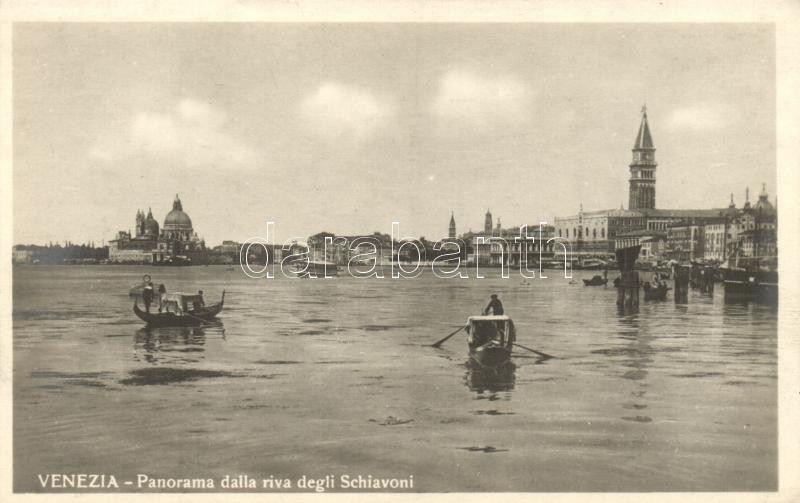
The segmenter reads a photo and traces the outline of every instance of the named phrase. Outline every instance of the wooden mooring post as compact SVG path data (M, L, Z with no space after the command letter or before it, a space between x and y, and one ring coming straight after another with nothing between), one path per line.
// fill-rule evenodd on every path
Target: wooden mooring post
M617 305L621 306L632 307L639 305L639 291L640 287L638 271L632 270L627 271L621 271L620 281L617 290Z
M690 280L691 270L690 266L675 265L674 270L674 285L673 292L675 303L688 303L688 293Z
M639 289L640 287L638 271L634 271L634 266L642 246L638 245L628 248L624 248L616 251L616 256L620 271L620 275L619 282L617 286L617 305L625 307L638 307L639 303Z

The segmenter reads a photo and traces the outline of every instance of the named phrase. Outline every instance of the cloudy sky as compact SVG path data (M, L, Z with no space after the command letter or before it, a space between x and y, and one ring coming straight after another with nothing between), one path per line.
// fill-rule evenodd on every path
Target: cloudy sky
M18 243L112 239L117 230L132 228L137 208L151 207L159 222L171 208L174 193L179 193L198 233L212 246L224 239L242 240L265 233L266 221L274 221L277 238L304 236L323 230L340 233L390 232L391 221L400 221L403 235L437 238L445 236L452 209L460 232L482 227L486 207L508 227L575 213L581 201L587 210L627 206L628 165L642 105L646 102L658 159L657 206L665 208L701 208L727 206L730 192L743 204L745 185L755 194L763 181L775 196L775 145L774 38L770 25L351 24L50 24L16 24L14 32L14 240Z

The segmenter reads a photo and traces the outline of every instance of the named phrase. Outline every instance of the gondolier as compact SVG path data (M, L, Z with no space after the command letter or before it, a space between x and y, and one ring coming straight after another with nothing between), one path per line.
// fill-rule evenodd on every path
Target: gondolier
M146 311L148 314L150 311L150 306L153 300L154 296L154 287L148 276L146 276L147 279L143 288L142 293L142 298L145 305Z
M492 294L490 302L484 310L483 314L487 315L489 314L498 315L503 315L504 313L503 305L499 299L497 294Z

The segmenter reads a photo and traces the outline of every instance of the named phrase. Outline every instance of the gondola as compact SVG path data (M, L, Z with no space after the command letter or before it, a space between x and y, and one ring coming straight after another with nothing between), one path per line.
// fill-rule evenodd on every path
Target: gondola
M589 279L582 279L585 286L602 286L608 284L608 279L600 276L596 275Z
M201 303L202 299L200 295L176 293L170 294L162 312L146 312L141 310L138 305L138 298L134 303L133 310L136 315L152 327L191 326L214 324L213 318L222 311L225 295L224 289L219 303L206 306ZM192 306L190 310L189 303Z
M469 335L467 340L470 358L482 367L495 368L505 365L510 361L514 342L516 338L515 328L512 320L507 315L488 315L484 316L472 316L468 318L466 330Z
M649 283L646 283L643 288L644 294L644 298L646 301L651 300L665 300L667 293L670 289L670 288L664 284L660 285L656 287L652 287Z

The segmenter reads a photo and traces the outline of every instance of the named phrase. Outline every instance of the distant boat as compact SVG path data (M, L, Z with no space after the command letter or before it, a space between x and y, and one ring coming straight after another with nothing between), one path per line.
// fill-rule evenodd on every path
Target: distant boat
M608 283L608 279L603 277L599 275L595 275L590 279L582 279L585 286L603 286Z
M667 293L670 289L665 283L656 287L651 286L650 283L645 283L643 288L645 300L665 300Z
M338 276L338 267L336 263L323 261L309 261L306 266L304 261L298 260L293 263L293 273L300 277L313 277Z
M510 361L513 347L513 343L516 339L516 332L512 320L506 315L488 315L484 316L470 316L467 322L469 357L481 366L494 368L504 365Z
M599 259L587 259L581 262L581 268L588 270L596 270L601 269L607 266L606 262Z
M168 295L168 300L161 312L150 312L142 311L138 305L138 298L134 303L133 310L136 315L150 326L155 327L182 326L194 326L212 324L214 319L221 311L224 305L225 291L223 290L221 299L219 303L205 306L200 295L194 294L173 293Z

